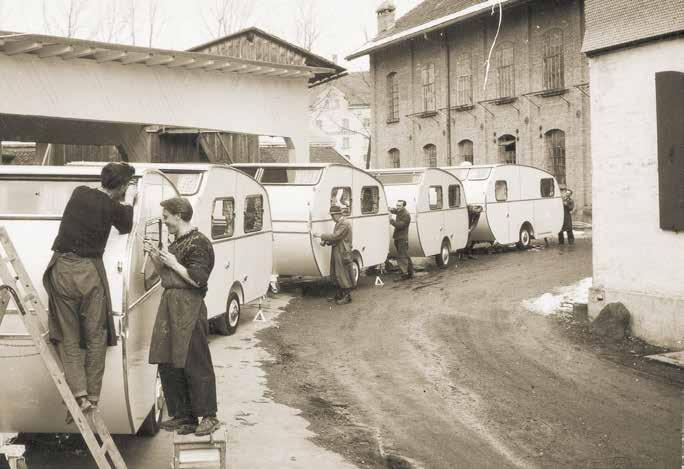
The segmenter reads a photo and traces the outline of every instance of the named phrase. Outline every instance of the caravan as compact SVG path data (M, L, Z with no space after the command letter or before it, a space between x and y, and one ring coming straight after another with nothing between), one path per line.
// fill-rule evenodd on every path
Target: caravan
M362 269L382 264L387 259L388 249L386 238L377 234L386 232L389 214L382 184L363 170L351 166L336 164L236 164L232 166L248 174L265 186L272 203L274 243L274 274L285 277L325 277L330 274L330 247L323 247L310 235L314 232L332 232L334 223L329 213L330 205L341 205L352 225L353 233L354 283L358 282Z
M371 172L384 186L388 202L393 207L398 200L405 200L407 209L411 216L411 225L409 229L409 255L413 257L423 257L434 256L438 266L443 267L449 264L451 252L464 248L468 241L468 215L466 199L461 182L454 176L446 171L436 168L393 169L375 170ZM391 242L390 255L396 255L396 250ZM394 230L390 229L390 240Z
M534 238L540 239L554 236L559 232L563 221L563 206L558 185L554 177L545 171L530 166L496 164L474 166L466 165L444 168L462 181L469 204L482 210L479 220L471 232L469 245L484 242L503 245L515 244L521 249L527 249Z

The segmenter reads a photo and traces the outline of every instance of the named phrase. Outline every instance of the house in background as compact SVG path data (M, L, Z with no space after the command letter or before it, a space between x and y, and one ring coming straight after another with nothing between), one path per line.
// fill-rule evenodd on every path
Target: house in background
M369 72L354 72L335 80L310 88L310 102L311 124L327 135L334 139L336 150L343 155L357 167L365 168L368 154L371 128L371 115L370 104L371 92Z
M587 59L581 52L584 23L583 0L488 0L426 0L396 20L393 1L387 0L378 7L378 35L346 59L369 55L372 90L372 167L446 166L468 161L475 164L518 163L547 169L574 191L577 218L590 218L591 211L590 121ZM502 8L503 19L499 30L499 4ZM492 52L488 73L484 65Z
M684 2L677 0L640 0L636 9L634 0L586 0L586 31L583 48L589 59L590 71L593 178L593 285L589 300L589 314L594 318L607 303L622 302L631 313L633 333L653 343L684 351L684 284L682 273L684 257Z

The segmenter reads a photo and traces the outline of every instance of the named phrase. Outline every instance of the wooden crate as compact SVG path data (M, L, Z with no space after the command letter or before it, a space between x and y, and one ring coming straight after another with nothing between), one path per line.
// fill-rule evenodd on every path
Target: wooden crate
M193 434L189 435L182 435L174 434L174 454L173 469L227 469L226 449L227 439L227 432L226 428L222 426L211 435L198 437Z

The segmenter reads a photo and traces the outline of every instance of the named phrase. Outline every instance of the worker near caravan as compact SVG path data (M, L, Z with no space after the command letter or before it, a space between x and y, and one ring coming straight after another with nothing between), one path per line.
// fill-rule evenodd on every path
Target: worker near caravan
M568 243L571 245L574 244L574 235L572 225L572 210L574 210L575 204L572 198L573 192L567 188L566 184L560 184L561 196L563 204L564 214L563 224L561 230L558 235L559 244L564 244L564 233L567 232Z
M163 292L152 334L149 360L150 364L157 364L170 419L162 422L161 427L169 431L177 430L181 434L194 433L199 436L212 434L221 424L216 418L217 404L215 375L208 343L209 326L205 301L207 283L215 261L213 246L207 237L191 224L193 210L189 201L181 196L161 201L163 222L175 238L166 251L157 249L153 242L145 240L144 249L150 256L161 278Z
M48 294L49 308L49 338L56 346L62 362L66 380L81 409L87 411L98 404L105 367L106 347L116 345L117 341L112 315L112 307L108 281L102 258L113 225L121 234L130 233L133 223L133 207L122 203L135 170L126 163L109 163L102 168L100 187L77 186L73 191L63 213L58 232L52 247L54 253L43 276L43 283Z
M338 289L336 295L330 300L339 305L347 304L351 302L351 290L354 286L352 274L352 265L353 261L352 246L352 242L353 236L351 223L344 217L342 208L334 204L330 209L330 213L335 223L333 233L312 233L313 238L320 238L322 246L328 245L332 247L332 252L330 264L330 276L336 284Z
M397 260L402 274L401 279L412 279L414 276L414 270L411 258L408 253L409 228L411 221L411 215L406 209L406 201L402 200L398 200L395 208L389 209L390 213L395 215L394 219L390 218L390 223L394 228L393 239L397 254Z

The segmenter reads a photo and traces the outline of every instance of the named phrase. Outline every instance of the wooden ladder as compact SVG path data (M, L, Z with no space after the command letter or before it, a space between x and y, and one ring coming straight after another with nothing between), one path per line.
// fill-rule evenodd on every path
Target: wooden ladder
M86 443L99 469L126 469L126 465L107 428L97 408L82 412L65 379L60 360L54 347L48 341L48 317L47 310L42 303L13 245L5 228L0 226L0 323L1 323L11 296L20 314L22 320L58 390ZM98 442L97 435L102 443Z

